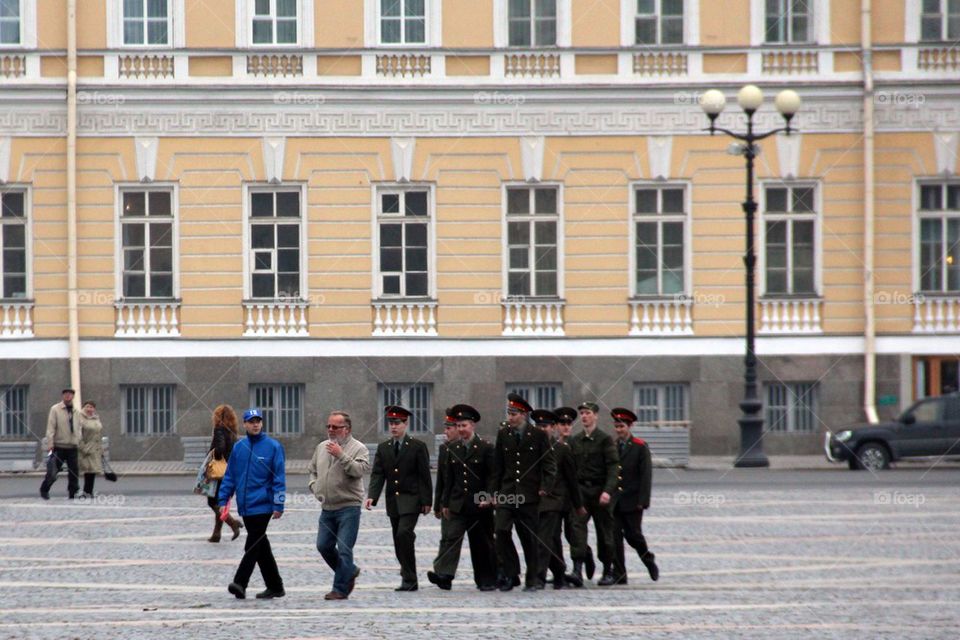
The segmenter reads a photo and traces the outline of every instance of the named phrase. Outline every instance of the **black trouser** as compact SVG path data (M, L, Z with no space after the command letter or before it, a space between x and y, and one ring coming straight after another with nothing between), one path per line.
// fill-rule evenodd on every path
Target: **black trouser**
M84 481L83 490L84 494L92 495L94 490L94 486L97 473L84 473Z
M561 528L565 512L557 511L544 511L539 513L540 520L538 537L541 544L540 553L540 564L539 573L544 577L548 568L555 578L563 576L566 572L566 568L561 537Z
M434 571L440 575L454 577L458 566L464 537L468 538L475 583L477 587L495 585L496 571L494 536L494 516L491 508L467 513L450 513L450 519L445 521L449 542L445 549L441 546L441 552L434 564Z
M40 491L45 494L48 493L65 462L68 468L68 493L71 498L75 496L79 489L79 481L78 452L77 448L55 447L50 459L47 464L46 475L41 485Z
M266 534L268 526L272 517L271 513L246 516L242 518L247 531L247 536L244 547L245 552L233 580L246 589L255 565L258 565L266 587L271 590L276 591L283 590L283 583Z
M418 584L416 566L415 543L416 538L415 527L420 514L415 512L414 514L406 514L390 518L393 534L393 538L396 557L400 565L402 582L406 584Z
M641 561L646 561L651 556L642 529L643 509L634 511L616 511L615 516L615 525L614 538L616 558L614 569L614 574L618 579L627 576L625 564L625 553L624 540L637 551Z
M587 544L588 534L588 521L592 516L597 536L597 546L598 558L605 567L615 562L615 555L613 539L614 520L611 503L605 506L599 505L599 498L604 488L600 486L585 487L580 486L587 512L586 516L572 516L573 530L574 539L571 543L571 555L574 561L585 561L591 552Z
M537 503L512 507L497 507L495 519L497 556L504 579L511 579L520 574L520 561L512 537L512 529L515 523L526 563L526 587L539 583L539 543L537 538L539 530L539 516Z

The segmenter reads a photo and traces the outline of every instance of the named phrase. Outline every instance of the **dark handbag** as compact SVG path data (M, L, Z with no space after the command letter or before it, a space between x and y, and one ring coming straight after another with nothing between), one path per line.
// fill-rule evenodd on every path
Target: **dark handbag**
M107 480L112 482L116 482L118 478L117 474L113 471L105 455L102 455L101 457L102 467L103 465L104 476Z

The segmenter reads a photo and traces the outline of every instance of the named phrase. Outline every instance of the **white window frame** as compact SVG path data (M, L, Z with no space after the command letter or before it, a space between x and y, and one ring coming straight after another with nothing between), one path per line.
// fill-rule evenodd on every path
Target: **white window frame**
M692 182L685 180L654 181L644 180L629 182L627 196L628 234L629 238L628 259L631 298L673 298L680 295L690 297L692 289ZM637 221L661 222L668 221L679 221L682 219L684 226L683 238L684 244L684 288L680 294L639 294L637 290L636 267L637 269L636 250L637 239L636 226ZM638 215L635 210L636 190L641 189L659 189L682 188L684 192L684 214L656 214ZM662 291L662 271L658 275L658 289ZM662 225L658 225L658 244L662 236ZM662 196L658 195L658 203Z
M416 414L417 410L410 402L410 392L415 388L422 388L426 390L427 402L419 423L413 415L408 423L407 434L412 436L433 434L433 426L434 422L433 409L434 394L433 384L428 382L398 383L379 382L377 386L377 411L380 433L389 433L389 428L384 416L386 404L384 397L385 392L388 388L394 391L400 390L401 398L397 403Z
M176 435L178 419L177 406L177 384L126 384L120 386L121 408L121 431L124 436L131 437L163 437ZM133 388L142 388L148 390L146 412L148 421L146 433L131 433L127 418L128 390ZM156 388L167 388L171 389L170 402L171 423L169 431L158 431L151 420L152 408L152 395L151 391Z
M365 47L370 48L433 48L442 46L442 0L425 0L425 43L383 43L381 38L380 5L380 0L364 0L364 33ZM494 7L499 1L495 0Z
M0 300L23 301L34 300L32 257L33 259L32 243L32 193L29 185L18 183L9 183L0 185L1 192L16 191L24 192L24 215L22 224L24 228L25 256L25 292L23 298L0 298ZM19 225L19 222L4 222L0 220L1 225ZM0 234L0 252L2 250L4 239ZM0 279L4 274L1 261L0 263ZM2 291L2 282L0 282L0 291ZM2 260L2 253L0 253L0 260Z
M13 385L0 385L0 439L6 439L23 438L31 435L30 426L29 395L29 385L11 384ZM23 419L23 431L15 433L11 432L11 425L8 419L13 412L9 408L7 404L7 393L22 393Z
M309 49L315 47L315 12L314 8L316 0L297 0L297 23L298 29L297 42L281 44L253 43L253 21L255 14L255 0L237 0L237 5L235 13L235 40L237 48L246 49L289 49L304 48ZM276 40L276 33L274 29L274 40Z
M788 382L775 381L762 384L764 429L769 433L806 435L819 433L821 421L819 417L820 399L819 384L815 382ZM786 421L783 428L776 428L771 422L768 414L771 409L770 398L771 388L782 387L786 390L788 404L783 406L777 405L777 408L786 411ZM811 401L808 405L812 418L811 428L807 429L798 428L796 417L799 396L798 389L801 385L811 387L810 397Z
M939 0L940 8L938 12L940 19L940 38L936 40L923 40L923 16L928 15L923 12L923 0L906 0L906 42L921 42L931 45L935 44L952 43L956 44L960 39L960 34L954 39L949 39L949 6L950 0Z
M19 43L8 43L0 45L5 49L35 49L38 45L37 12L37 0L19 0L20 15L19 18Z
M168 43L163 45L139 44L124 44L124 23L123 0L107 0L106 4L107 40L107 49L169 49L182 48L186 46L185 31L185 0L168 0Z
M250 383L249 388L249 406L259 408L264 414L265 432L274 437L297 437L303 435L305 420L305 385L301 383ZM280 419L280 413L284 411L291 411L290 407L282 406L279 399L283 399L284 389L296 389L300 403L298 410L297 422L292 431L279 431ZM258 389L269 389L274 399L274 406L268 407L258 402L257 397ZM273 422L267 419L273 417Z
M508 0L494 0L493 4L494 38L494 48L517 50L529 50L552 49L570 47L572 42L572 0L557 0L557 6L556 45L544 47L511 47L509 43L509 19Z
M300 275L299 297L294 299L275 296L272 301L293 302L306 302L309 297L308 258L307 254L308 242L308 212L306 183L288 182L277 184L258 182L244 184L243 219L243 250L244 254L243 265L244 284L243 293L245 302L253 300L264 302L271 300L266 298L252 298L252 280L254 256L251 247L251 225L267 218L253 218L251 214L251 198L253 193L274 192L284 191L300 193L300 215L298 219L300 227L299 249L300 253L299 275ZM276 221L281 219L274 216L270 220Z
M633 391L633 405L638 418L637 427L661 426L669 422L668 426L681 426L681 424L690 425L690 384L682 382L645 382L635 381ZM682 419L678 421L668 421L664 419L667 408L666 403L666 397L667 387L680 387L683 393ZM643 413L642 409L651 406L645 404L641 405L641 389L655 389L657 396L657 419L652 424L643 420Z
M689 46L699 44L699 4L691 0L683 0L683 17L682 42L678 43L662 44L661 21L662 0L655 0L657 8L656 14L657 20L657 43L652 44L636 43L636 19L640 16L637 12L637 0L621 0L621 45L627 47L652 48Z
M552 411L556 408L563 406L563 384L560 382L545 382L529 383L515 382L506 384L506 393L516 393L521 396L535 409L544 409ZM554 392L556 396L556 402L551 406L540 406L536 401L537 395L542 392Z
M557 192L557 212L555 216L526 214L525 218L545 221L550 220L555 220L557 224L557 295L551 296L532 295L528 297L535 300L563 300L566 292L565 288L566 256L566 237L564 219L564 191L562 182L538 182L534 184L527 182L512 181L503 183L501 190L500 236L503 244L501 275L503 298L509 300L510 290L510 246L507 240L507 223L517 218L511 218L507 211L507 190L519 188L530 189L555 188ZM534 284L531 280L531 291Z
M172 249L173 273L172 298L149 296L143 300L180 300L180 246L178 184L174 182L152 182L148 184L137 182L115 183L115 209L114 223L115 253L114 257L115 273L115 300L124 300L123 289L124 268L123 263L123 244L122 231L123 221L122 210L124 193L133 191L144 192L166 191L171 194ZM143 217L143 222L161 221L167 218L157 218ZM142 298L130 298L138 300Z
M437 294L436 250L436 216L435 185L431 183L417 182L405 183L377 183L372 186L372 237L374 242L372 252L373 263L372 278L372 295L375 300L389 301L410 300L436 300ZM380 222L394 218L401 222L405 217L402 212L398 214L380 214L380 195L411 191L427 191L427 237L428 241L427 254L428 284L426 297L389 294L385 295L383 291L380 262ZM405 290L405 282L401 286Z
M810 39L805 42L767 42L765 36L766 11L765 0L750 0L750 21L751 47L804 47L816 45L829 45L831 41L830 34L830 9L829 0L809 0L812 14L810 22Z
M822 255L823 251L822 240L822 224L823 210L822 187L819 181L803 180L789 181L764 181L759 184L760 196L757 220L759 221L757 259L760 290L762 297L778 299L784 298L813 299L821 297L822 287ZM766 221L771 220L808 220L812 220L814 225L814 265L813 269L814 291L801 293L767 293L766 271ZM771 215L767 213L766 194L767 188L786 188L791 190L797 188L813 188L815 213L775 213ZM792 252L788 257L788 284L792 289ZM788 237L788 247L792 242L792 225L790 225L790 233ZM792 198L788 196L788 202L792 202Z
M921 219L932 219L943 220L960 218L960 210L954 210L946 209L946 201L944 197L944 208L933 212L921 211L920 207L921 203L920 193L923 186L939 186L945 190L945 186L960 186L960 182L956 179L933 179L917 179L914 184L914 191L912 199L914 212L911 249L913 269L913 291L933 295L942 295L947 296L960 295L960 290L951 290L946 287L948 281L946 272L942 273L941 288L937 291L925 290L921 289L922 277L922 263L919 255L921 238ZM944 247L946 247L946 235L944 232L943 241Z

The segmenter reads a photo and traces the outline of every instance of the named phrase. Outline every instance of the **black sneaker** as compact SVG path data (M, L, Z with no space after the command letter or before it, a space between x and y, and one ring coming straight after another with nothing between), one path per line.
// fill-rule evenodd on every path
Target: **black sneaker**
M48 492L41 490L40 495L43 500L50 500L50 496Z
M228 586L228 591L232 594L238 599L245 599L245 587L242 586L235 582L231 582Z
M267 599L280 598L285 596L285 592L283 588L277 590L273 590L269 588L261 592L256 594L256 599Z

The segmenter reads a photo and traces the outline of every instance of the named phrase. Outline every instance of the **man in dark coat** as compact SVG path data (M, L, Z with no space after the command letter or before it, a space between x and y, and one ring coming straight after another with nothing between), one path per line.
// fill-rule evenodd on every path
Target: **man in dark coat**
M432 484L429 465L429 454L426 444L405 434L411 412L401 406L386 406L385 411L391 437L378 446L373 464L367 498L365 505L368 510L377 504L382 491L386 496L386 510L391 522L395 552L401 568L402 583L395 591L416 591L418 587L415 553L415 526L420 515L429 513L432 502Z
M643 511L650 506L652 478L652 463L649 448L643 439L631 436L630 427L638 419L634 413L625 408L615 408L611 412L614 421L616 440L621 470L614 510L615 518L615 540L616 558L614 572L615 584L627 584L624 550L624 540L637 551L652 580L658 580L659 573L654 554L649 551L642 529Z
M568 581L575 586L582 587L584 582L574 576L566 576L563 547L561 540L561 528L564 516L572 510L576 510L580 515L585 515L577 478L576 468L569 445L561 442L553 436L558 417L552 412L547 410L534 410L531 415L535 424L547 434L556 459L557 469L557 477L552 490L542 497L539 504L540 527L538 536L541 544L539 573L541 582L545 582L547 570L552 572L554 589L561 589L567 586Z
M587 544L588 521L592 517L596 528L598 556L604 568L604 574L598 582L598 586L610 586L614 581L612 570L614 560L612 497L616 491L619 466L616 450L612 438L598 427L598 404L591 402L582 402L578 408L583 430L568 440L577 463L578 479L588 516L574 518L574 541L571 545L574 575L580 576L582 568L586 565L588 579L592 578L593 560L591 551Z
M434 572L428 572L428 579L442 589L449 590L457 570L464 536L468 537L475 582L478 589L486 592L496 588L496 567L494 547L494 520L492 479L494 446L475 434L475 423L480 420L480 413L470 405L460 404L450 408L450 412L457 422L460 439L448 448L448 461L442 499L444 521L448 523L450 543L445 554L437 559Z
M445 412L443 427L446 440L438 446L437 470L436 482L434 488L434 494L433 511L436 518L440 520L441 533L438 554L433 563L433 573L437 572L442 560L449 551L451 543L449 532L449 519L443 518L442 513L443 505L442 500L449 461L449 450L459 439L456 419L452 413L451 408L447 408ZM429 577L432 572L427 572Z
M501 591L508 591L519 585L520 563L512 538L512 530L515 524L526 562L525 591L535 591L545 588L539 577L539 500L552 489L556 475L556 463L547 435L527 422L532 408L520 395L511 393L508 397L507 417L508 427L499 431L495 447L493 485L496 505L495 526L497 555L502 574L499 587Z

